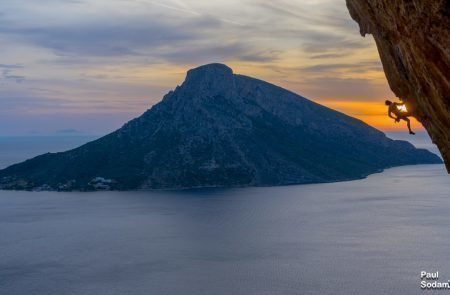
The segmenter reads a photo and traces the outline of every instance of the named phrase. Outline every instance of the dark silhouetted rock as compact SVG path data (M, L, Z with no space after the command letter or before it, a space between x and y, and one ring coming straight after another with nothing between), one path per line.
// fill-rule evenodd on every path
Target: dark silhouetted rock
M359 23L362 36L369 33L373 35L377 45L388 81L393 92L407 104L408 108L427 130L433 141L438 147L446 163L448 172L450 173L450 0L423 0L419 1L403 0L346 0L351 16Z

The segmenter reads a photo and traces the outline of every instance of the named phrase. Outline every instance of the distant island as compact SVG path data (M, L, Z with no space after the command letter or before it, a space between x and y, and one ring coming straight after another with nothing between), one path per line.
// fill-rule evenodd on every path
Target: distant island
M115 132L75 149L60 153L48 153L12 166L0 171L0 189L29 190L78 190L82 191L103 190L169 189L206 187L265 186L331 182L360 179L389 167L416 164L442 164L441 158L426 150L417 149L408 142L389 139L383 133L361 121L313 102L289 91L263 81L236 74L224 64L209 64L189 71L183 84L164 96L163 100L139 117L127 123Z

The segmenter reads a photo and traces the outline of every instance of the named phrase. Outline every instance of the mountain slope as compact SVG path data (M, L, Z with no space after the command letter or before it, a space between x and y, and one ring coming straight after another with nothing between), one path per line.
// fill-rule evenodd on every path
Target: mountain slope
M67 152L43 155L0 171L0 189L65 189L69 190L163 188L178 188L212 186L276 185L287 184L329 182L360 178L388 167L401 165L441 163L440 158L425 150L417 149L407 142L390 140L381 132L356 119L317 104L284 89L256 79L234 74L226 65L210 64L189 71L183 84L167 94L163 99L140 117L129 122L118 130L102 138Z

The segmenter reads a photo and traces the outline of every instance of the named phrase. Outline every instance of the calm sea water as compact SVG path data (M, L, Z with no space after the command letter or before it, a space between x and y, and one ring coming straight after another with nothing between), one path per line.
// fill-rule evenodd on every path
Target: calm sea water
M38 193L0 191L0 294L78 294L82 295L143 294L248 295L289 294L420 294L420 270L440 271L441 281L450 280L450 179L441 164L395 168L359 181L329 184L260 188L178 191L71 193L42 192Z

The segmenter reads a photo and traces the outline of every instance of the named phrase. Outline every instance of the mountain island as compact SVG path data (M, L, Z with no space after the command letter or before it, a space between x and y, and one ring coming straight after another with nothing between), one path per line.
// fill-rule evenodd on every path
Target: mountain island
M359 179L387 168L402 165L443 163L439 157L425 149L417 149L408 142L389 139L383 133L359 120L318 104L287 90L257 79L233 73L232 69L222 64L209 64L189 71L184 82L141 116L127 123L121 128L101 138L69 151L58 153L48 153L9 167L0 171L0 188L23 190L78 190L83 191L100 190L171 189L205 187L266 186L332 182Z

